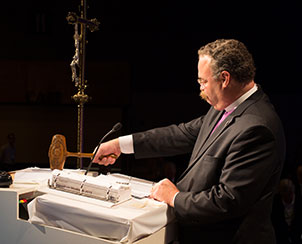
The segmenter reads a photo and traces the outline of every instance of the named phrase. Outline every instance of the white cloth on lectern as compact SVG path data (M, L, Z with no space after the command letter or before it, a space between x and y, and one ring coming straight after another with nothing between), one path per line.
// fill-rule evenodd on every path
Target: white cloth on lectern
M29 220L31 223L48 225L57 227L106 239L122 242L127 242L131 243L141 238L149 235L159 230L172 220L174 216L170 208L165 204L147 198L141 199L132 199L121 204L110 208L72 199L57 195L49 194L45 194L36 198L28 204Z

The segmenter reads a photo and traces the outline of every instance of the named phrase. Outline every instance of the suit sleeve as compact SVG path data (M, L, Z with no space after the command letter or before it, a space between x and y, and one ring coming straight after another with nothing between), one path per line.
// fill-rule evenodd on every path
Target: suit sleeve
M186 123L182 123L178 125L173 125L154 129L143 132L133 134L133 137L135 158L161 157L166 156L171 156L183 154L187 153L192 152L194 145L200 129L202 123L203 117L201 117Z
M186 222L190 222L202 224L212 223L242 216L248 212L253 206L261 200L265 201L272 196L272 190L281 170L280 158L278 156L278 148L276 145L276 139L271 131L267 128L263 126L257 126L248 129L236 137L231 143L226 153L226 157L219 159L224 161L222 169L216 184L208 189L203 189L197 192L179 192L175 199L175 213L178 218Z

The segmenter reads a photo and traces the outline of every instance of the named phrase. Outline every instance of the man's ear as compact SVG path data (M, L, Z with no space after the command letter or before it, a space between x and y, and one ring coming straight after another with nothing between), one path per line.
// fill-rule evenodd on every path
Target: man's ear
M222 71L220 74L220 80L221 78L223 88L225 88L229 86L231 77L230 73L227 71Z

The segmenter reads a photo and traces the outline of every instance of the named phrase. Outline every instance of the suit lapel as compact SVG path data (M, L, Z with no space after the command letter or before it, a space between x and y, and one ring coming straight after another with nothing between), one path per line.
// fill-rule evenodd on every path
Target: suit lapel
M218 111L212 108L205 117L207 117L206 118L200 129L198 137L196 141L196 143L192 153L190 162L196 157L200 150L204 145L207 141L210 136L211 132L214 128L217 123L221 117L223 113L223 111Z
M213 127L212 125L210 132L205 134L209 135L207 136L205 141L202 141L202 143L197 149L196 147L196 152L194 149L194 155L192 152L192 156L188 166L184 172L181 175L178 180L178 181L185 176L186 173L195 165L198 160L204 153L215 141L224 130L232 123L235 116L231 114L216 128L212 135L211 132L216 124L215 122ZM218 119L221 117L220 115ZM216 123L218 121L217 119Z
M212 134L211 133L214 127L223 114L223 111L220 112L212 108L205 117L205 121L202 126L200 130L199 135L197 139L196 144L193 150L191 158L189 164L187 168L181 175L178 180L182 179L191 168L195 165L198 160L212 144L221 134L221 133L233 123L236 117L241 116L246 109L263 95L262 91L259 86L258 91L245 101L241 104L238 107L235 111L228 116Z
M185 171L182 173L178 179L178 181L189 171L196 162L199 157L201 156L200 151L204 151L205 146L208 144L208 140L211 136L211 133L217 123L223 114L225 112L221 111L217 111L212 106L211 108L205 117L205 119L201 127L193 150L189 164Z

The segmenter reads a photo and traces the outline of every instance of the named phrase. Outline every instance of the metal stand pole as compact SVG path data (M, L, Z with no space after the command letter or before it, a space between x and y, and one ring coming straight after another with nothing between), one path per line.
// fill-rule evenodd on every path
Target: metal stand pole
M78 104L77 109L78 107L77 142L77 151L81 153L83 152L83 146L84 110L84 105L89 99L88 95L85 94L85 90L87 86L87 82L85 79L85 68L86 46L86 28L88 27L91 32L98 30L99 22L95 19L87 20L86 17L87 13L87 9L86 0L81 0L81 15L80 17L73 13L68 13L67 20L69 24L74 24L75 28L74 41L75 39L75 54L72 61L70 65L72 72L72 81L75 82L75 85L78 89L77 93L72 97L74 101ZM77 162L77 168L83 168L83 159L78 157ZM78 29L78 23L81 27L79 36Z

